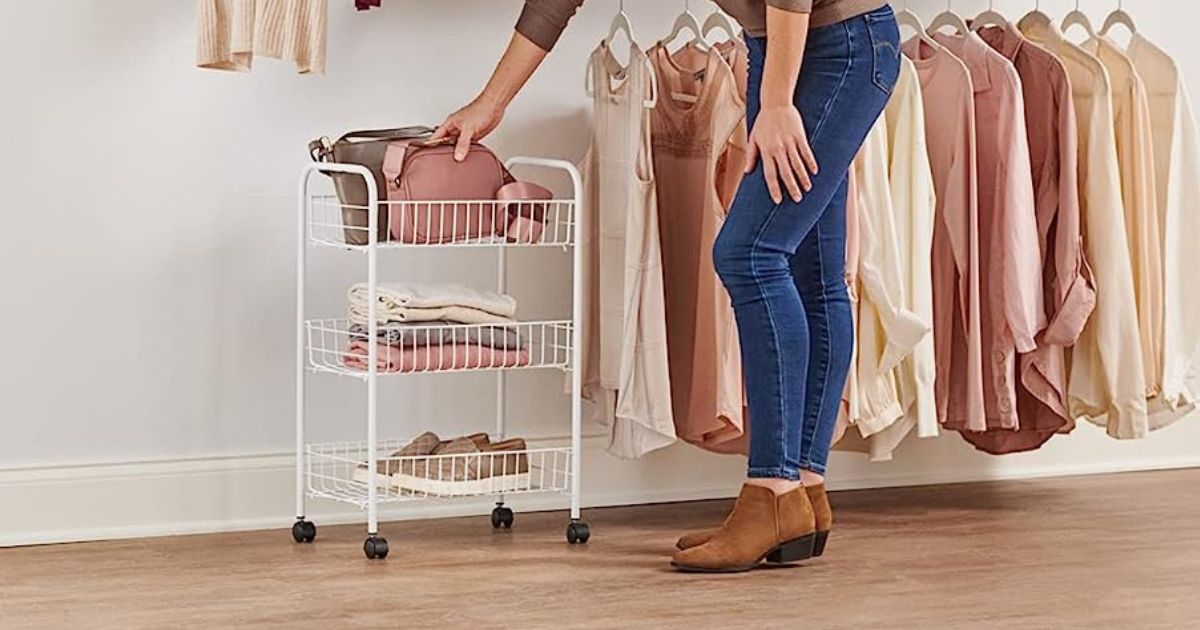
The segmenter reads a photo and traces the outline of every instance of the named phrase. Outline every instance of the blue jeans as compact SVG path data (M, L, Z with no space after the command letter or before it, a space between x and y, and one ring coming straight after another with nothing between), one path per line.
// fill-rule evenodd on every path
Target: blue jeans
M846 214L849 168L867 135L885 107L899 74L899 34L890 6L837 24L811 29L794 98L820 168L812 180L814 188L795 204L784 190L785 202L773 203L760 167L745 177L714 248L714 264L731 297L739 329L750 416L749 477L799 479L801 469L824 475L854 343L853 319L845 280ZM766 38L746 38L750 48L749 121L752 127L760 109L760 91L766 51Z

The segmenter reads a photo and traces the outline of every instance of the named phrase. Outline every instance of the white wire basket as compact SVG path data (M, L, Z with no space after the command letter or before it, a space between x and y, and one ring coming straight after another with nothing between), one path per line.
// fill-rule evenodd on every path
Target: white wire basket
M557 368L565 371L571 365L572 343L572 324L569 320L492 325L431 324L427 325L381 325L377 330L376 361L379 376L392 375ZM357 324L348 319L322 319L306 321L308 363L311 370L362 378L368 377L369 332L365 325Z
M382 503L422 499L522 494L551 492L568 493L571 487L571 448L532 448L443 455L409 456L392 456L409 442L404 440L379 441L376 469L377 500ZM307 445L305 455L307 459L307 487L309 496L336 500L362 507L368 503L369 451L367 442L336 442Z
M493 247L497 246L564 247L572 244L575 224L575 200L554 200L529 201L457 200L382 202L378 204L377 248L439 247ZM312 244L339 248L362 249L369 247L368 207L343 204L336 195L309 194L306 215L309 239Z

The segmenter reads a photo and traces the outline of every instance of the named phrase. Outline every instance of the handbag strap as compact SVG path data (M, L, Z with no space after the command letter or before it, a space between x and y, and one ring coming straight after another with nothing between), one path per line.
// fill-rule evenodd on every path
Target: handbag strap
M357 139L366 140L395 139L397 140L418 138L433 134L436 129L426 126L409 126L399 128L351 131L343 135L337 142Z
M398 128L351 131L340 137L336 143L332 142L327 136L323 136L309 143L308 148L311 159L316 162L330 162L333 157L333 148L335 144L357 140L413 140L429 136L436 130L432 127L424 126L408 126Z
M329 162L332 157L332 145L328 136L323 136L310 142L308 146L310 157L314 162Z

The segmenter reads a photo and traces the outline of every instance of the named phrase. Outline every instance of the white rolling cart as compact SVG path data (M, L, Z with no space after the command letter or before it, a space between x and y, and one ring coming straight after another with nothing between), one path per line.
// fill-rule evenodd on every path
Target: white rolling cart
M581 374L577 349L581 347L582 287L582 257L574 242L583 209L581 176L575 167L565 161L516 157L506 164L511 168L558 170L567 173L574 189L572 198L535 202L456 201L379 203L377 182L369 170L359 165L314 163L304 167L298 184L300 224L297 254L296 423L296 519L291 532L296 543L312 543L316 536L316 525L305 517L308 498L322 498L350 504L366 511L367 533L363 551L371 560L387 557L388 543L378 532L379 504L469 496L494 496L497 502L491 518L493 528L511 528L515 515L504 503L505 495L548 492L569 495L570 518L565 535L570 544L586 543L591 535L587 524L580 519ZM416 361L392 371L380 370L377 343L368 343L363 365L352 367L345 363L350 342L377 339L379 335L402 331L377 324L378 253L384 249L493 248L497 251L497 291L504 294L507 282L506 253L509 247L531 247L566 252L573 259L573 295L570 320L524 322L505 327L458 325L422 329L416 334L480 344L476 359L452 360L449 367ZM381 440L377 431L378 387L392 379L476 371L496 372L496 409L493 441L504 441L506 430L506 372L529 369L551 369L570 373L571 431L570 447L493 451L475 453L405 457L392 455L409 440ZM306 308L307 254L309 248L327 247L365 256L370 323L366 331L352 331L349 319L310 319ZM365 441L310 443L305 439L307 378L310 372L362 380L366 391ZM475 216L491 214L496 225L514 212L537 212L543 215L541 238L519 242L480 231L471 238L452 242L420 243L380 240L379 222L393 216L422 216L428 221L458 222L465 207ZM344 206L335 195L312 194L310 186L314 173L345 174L364 178L370 205L361 207ZM499 334L516 335L526 357L516 365L484 356L481 337ZM353 226L345 219L347 210L366 211L365 225Z

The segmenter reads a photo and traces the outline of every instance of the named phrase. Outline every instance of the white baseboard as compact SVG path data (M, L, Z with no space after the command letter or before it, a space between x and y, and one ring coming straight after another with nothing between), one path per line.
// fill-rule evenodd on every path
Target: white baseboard
M286 529L294 519L293 457L277 454L0 469L0 547L262 529ZM839 475L830 479L831 488L839 490L1053 477L1200 467L1200 449L1184 448L1176 452L1116 457L1103 451L1111 447L1099 442L1092 456L1055 457L1054 453L1000 460L979 455L943 439L913 449L901 464L868 464L851 455L837 455ZM743 464L741 459L704 455L688 447L671 448L637 462L623 462L603 454L604 441L592 438L584 441L584 507L645 504L723 498L735 493ZM404 503L381 510L381 521L488 514L493 504L488 499ZM363 514L347 506L310 499L308 514L318 524L363 523ZM518 511L564 510L568 498L557 494L512 497L509 502Z

